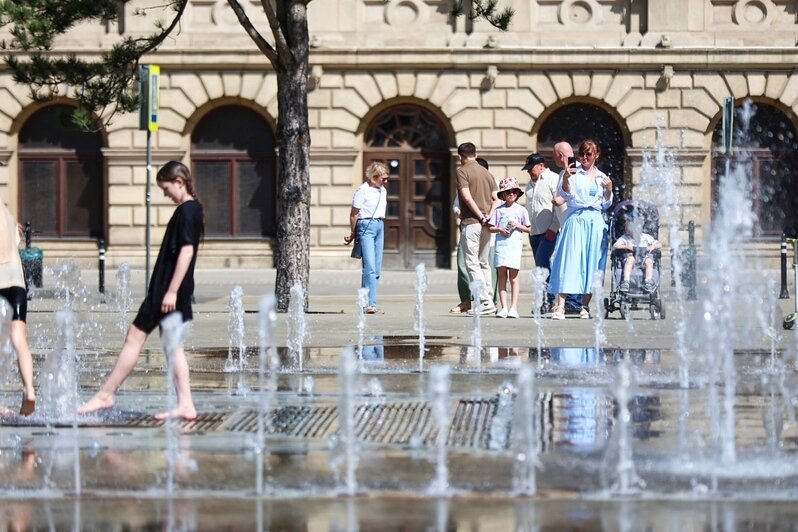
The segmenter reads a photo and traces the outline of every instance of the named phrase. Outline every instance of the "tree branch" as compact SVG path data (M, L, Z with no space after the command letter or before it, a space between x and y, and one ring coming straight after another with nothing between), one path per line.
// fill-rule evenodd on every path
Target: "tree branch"
M273 34L275 38L275 45L281 64L286 68L290 68L293 64L295 60L282 27L274 5L272 4L272 0L261 0L261 4L267 17ZM278 2L290 1L292 0L275 0Z
M228 3L235 13L241 25L259 49L269 60L276 69L279 56L276 51L262 35L258 31L251 22L245 12L238 0L228 0Z

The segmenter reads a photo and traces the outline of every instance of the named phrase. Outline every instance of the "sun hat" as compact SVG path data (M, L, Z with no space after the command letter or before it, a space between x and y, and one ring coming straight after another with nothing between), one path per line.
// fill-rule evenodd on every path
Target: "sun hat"
M515 190L517 194L517 198L524 194L519 185L518 180L514 177L506 177L500 181L499 185L499 189L497 193L499 198L503 199L503 193L508 191Z

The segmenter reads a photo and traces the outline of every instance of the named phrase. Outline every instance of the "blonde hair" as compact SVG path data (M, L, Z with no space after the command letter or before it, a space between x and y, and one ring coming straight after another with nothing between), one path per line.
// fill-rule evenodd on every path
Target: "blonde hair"
M376 176L382 174L389 174L388 167L384 163L378 162L372 162L365 171L365 179L370 180Z

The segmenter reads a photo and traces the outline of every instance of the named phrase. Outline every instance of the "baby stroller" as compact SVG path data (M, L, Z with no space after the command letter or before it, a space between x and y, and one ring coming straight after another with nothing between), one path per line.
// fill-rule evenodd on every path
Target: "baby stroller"
M616 206L611 214L609 231L611 250L611 290L608 297L604 298L605 318L612 312L619 311L622 319L630 317L633 310L648 309L651 319L665 319L665 311L659 293L661 273L661 252L658 248L648 253L645 247L636 247L634 252L614 248L615 243L625 234L639 244L641 231L658 241L659 217L656 205L643 201L625 200ZM624 264L628 256L633 253L635 257L635 263L627 286L622 286ZM653 260L653 276L648 286L644 282L645 260L648 256Z

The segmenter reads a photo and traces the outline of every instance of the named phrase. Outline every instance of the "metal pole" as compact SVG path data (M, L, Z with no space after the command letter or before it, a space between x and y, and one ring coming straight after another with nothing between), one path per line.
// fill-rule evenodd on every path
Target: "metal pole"
M695 245L695 222L691 220L688 224L688 273L687 277L688 283L688 289L687 300L697 300L696 289L696 280L697 274L696 270L697 264L697 253Z
M781 273L781 289L779 299L789 299L789 294L787 284L787 243L786 234L783 233L781 239L780 259Z
M99 249L98 254L98 290L101 295L101 302L105 304L105 267L106 251L104 239L100 238L98 240L98 245Z
M151 148L151 132L148 128L146 138L146 194L145 198L146 208L145 252L145 279L144 283L145 291L145 297L148 292L148 288L150 273L150 255L151 233L151 206L152 202L151 193L152 151Z
M100 238L98 241L98 288L99 292L104 294L105 290L105 268L106 250L105 246L104 239Z

